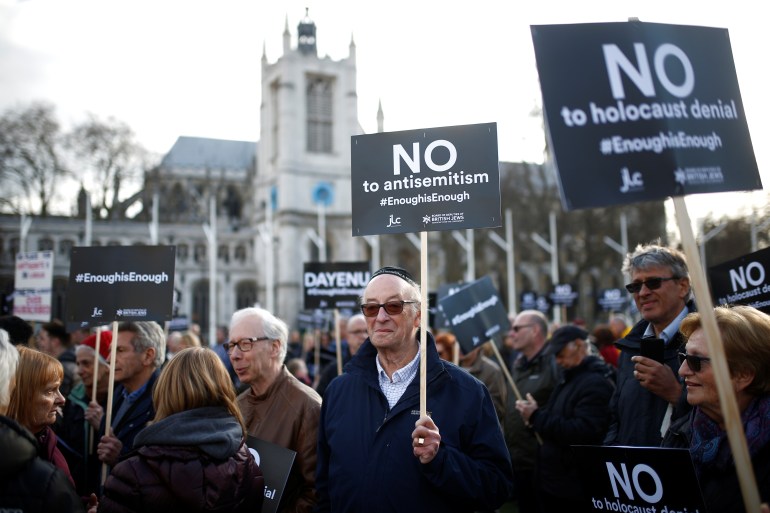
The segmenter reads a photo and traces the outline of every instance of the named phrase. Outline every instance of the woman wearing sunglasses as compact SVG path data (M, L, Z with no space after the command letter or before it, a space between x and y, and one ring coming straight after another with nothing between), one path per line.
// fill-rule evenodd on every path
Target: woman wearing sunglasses
M717 387L705 335L699 314L693 312L683 320L679 329L688 340L680 355L679 375L684 379L687 391L687 401L694 407L691 413L672 424L663 442L664 447L689 447L707 510L711 512L741 512L745 511L718 397ZM728 366L762 502L770 500L770 316L748 306L719 306L714 311L723 343Z

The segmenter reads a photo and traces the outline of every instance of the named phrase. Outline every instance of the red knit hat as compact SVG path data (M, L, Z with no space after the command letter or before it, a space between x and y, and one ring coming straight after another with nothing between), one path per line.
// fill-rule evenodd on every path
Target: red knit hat
M112 332L106 330L101 332L100 345L99 350L101 362L106 364L106 361L110 354L110 346L112 338ZM96 345L96 334L92 334L82 341L80 345L89 347L94 350Z

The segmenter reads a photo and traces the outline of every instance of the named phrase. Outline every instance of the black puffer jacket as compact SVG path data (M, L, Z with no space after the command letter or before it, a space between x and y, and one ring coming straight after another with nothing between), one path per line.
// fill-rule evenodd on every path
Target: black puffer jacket
M178 511L191 512L260 512L264 494L264 479L259 468L242 440L241 425L223 408L205 407L174 414L148 426L135 438L134 449L114 467L105 484L104 493L99 505L99 512L169 513Z
M30 433L12 420L4 416L0 416L0 511L14 511L52 513L84 512L85 508L66 475L50 463L39 458L36 441Z

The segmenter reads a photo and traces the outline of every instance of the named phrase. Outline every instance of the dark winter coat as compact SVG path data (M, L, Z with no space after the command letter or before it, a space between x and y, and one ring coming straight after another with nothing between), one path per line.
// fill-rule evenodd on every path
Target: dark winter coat
M154 418L155 412L152 400L153 387L160 373L157 369L151 376L143 392L131 406L118 422L113 424L112 429L115 435L122 443L121 457L125 455L134 448L134 439L138 433L144 429L148 422ZM122 385L115 387L112 410L114 418L124 400L123 393L125 389ZM102 420L101 428L98 439L105 433L105 416Z
M545 405L548 401L552 392L561 378L561 371L546 344L538 353L528 361L522 354L513 363L512 377L522 398L531 393L539 405ZM521 414L515 408L516 395L510 392L507 396L504 423L504 430L506 443L510 453L513 467L516 472L534 472L538 443L532 430L524 424Z
M745 513L745 508L734 463L730 461L726 466L714 465L704 468L696 468L701 491L708 513ZM770 444L765 444L751 458L761 502L770 502ZM670 426L662 443L662 447L691 449L692 429L692 422L696 411L694 408L689 414L680 418Z
M634 326L625 338L617 341L616 346L622 351L618 360L617 386L610 403L611 420L609 429L604 441L604 445L621 445L658 447L662 439L661 428L669 403L664 399L645 389L634 376L634 363L630 358L640 355L640 346L643 335L648 325L648 321L642 320ZM664 363L670 367L674 376L678 376L679 363L678 354L684 341L682 334L678 331L675 336L666 346L664 352ZM673 410L671 421L686 415L691 409L686 400L686 392L683 385L680 398ZM688 304L689 311L694 311L694 305Z
M95 430L92 434L91 426L85 419L85 413L90 401L84 384L80 383L70 393L65 404L61 424L55 429L58 439L58 447L66 459L71 474L75 481L78 493L82 496L88 496L92 493L98 492L100 485L99 481L101 464L96 454L96 450L98 443L98 434ZM93 437L93 441L89 443L89 437ZM105 408L105 404L100 405Z
M59 469L39 457L37 443L32 434L8 417L0 416L0 511L22 511L26 513L68 513L85 511L84 506L71 484L69 478Z
M243 442L241 425L223 408L207 407L177 413L150 425L136 437L134 449L114 467L105 484L104 492L99 505L99 512L142 513L198 512L207 511L255 513L260 511L264 495L264 479L251 454Z
M411 436L420 413L419 372L392 410L380 388L375 360L378 352L368 339L345 368L345 372L330 383L323 400L319 431L317 489L319 501L316 511L340 513L349 512L466 512L498 508L513 492L510 460L489 392L477 379L452 364L440 361L432 335L428 334L427 359L427 409L441 433L441 446L435 459L424 465L414 456Z
M609 423L609 402L615 387L609 378L607 364L595 356L587 356L579 366L563 371L563 379L554 390L547 404L535 410L530 419L530 423L535 431L541 436L543 443L539 448L536 476L536 482L539 488L554 496L573 499L580 499L582 495L581 481L578 472L577 465L571 451L570 445L601 445Z

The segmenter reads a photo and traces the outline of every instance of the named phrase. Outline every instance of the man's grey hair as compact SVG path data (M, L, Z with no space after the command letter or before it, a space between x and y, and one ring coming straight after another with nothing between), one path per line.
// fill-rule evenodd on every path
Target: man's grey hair
M353 315L347 320L347 324L349 327L351 323L356 320L364 320L365 322L366 318L362 313L358 313Z
M676 278L689 278L689 272L685 256L683 253L675 249L662 246L658 244L649 244L645 245L639 244L633 252L627 255L624 261L622 272L630 275L633 271L646 270L653 267L668 267Z
M278 340L280 343L279 362L283 363L286 357L289 331L286 323L272 314L272 313L264 309L257 307L250 307L236 311L233 315L231 319L229 330L232 331L235 324L245 319L254 318L260 319L265 336L272 340Z
M10 399L10 384L16 373L19 357L18 350L10 342L10 338L6 330L0 329L0 412L5 413Z
M126 331L134 334L132 341L135 352L142 352L150 348L155 349L155 356L153 364L156 369L161 367L165 361L166 343L166 337L163 330L158 323L151 321L125 321L118 324L118 332Z
M524 310L517 315L525 315L531 318L531 321L535 323L539 327L540 331L544 338L548 338L548 321L546 317L543 313L538 310Z
M655 267L669 267L673 278L686 278L690 281L689 271L685 255L680 251L676 249L666 247L656 243L646 244L647 245L639 244L632 253L628 254L624 261L622 272L629 275L634 271L646 270ZM692 296L692 289L691 285L687 295L684 301L689 301Z

